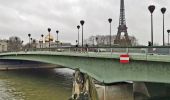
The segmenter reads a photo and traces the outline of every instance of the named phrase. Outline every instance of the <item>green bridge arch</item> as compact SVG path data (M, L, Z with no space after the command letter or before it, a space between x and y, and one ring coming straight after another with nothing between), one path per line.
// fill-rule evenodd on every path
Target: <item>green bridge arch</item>
M7 59L24 60L35 61L47 63L54 64L67 67L68 68L74 69L79 68L81 72L87 73L89 75L97 80L101 82L108 83L118 82L131 81L136 81L153 82L170 83L170 62L166 60L167 61L161 60L163 61L157 60L151 60L139 59L138 57L132 56L131 56L129 64L121 64L119 61L119 55L112 55L106 56L106 53L105 55L94 53L95 54L85 53L64 53L60 52L60 53L40 52L28 52L26 53L23 52L19 53L8 53L0 54L0 59ZM148 58L146 59L149 59L149 55Z

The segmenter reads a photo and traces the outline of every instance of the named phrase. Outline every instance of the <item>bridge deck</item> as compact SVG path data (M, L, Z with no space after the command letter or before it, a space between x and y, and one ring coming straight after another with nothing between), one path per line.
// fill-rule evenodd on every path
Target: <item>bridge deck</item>
M0 59L9 59L22 60L37 61L41 62L54 64L64 66L73 69L79 68L82 72L87 73L87 74L101 82L108 83L116 82L129 81L138 81L155 82L170 83L170 66L169 68L170 62L170 56L168 55L155 55L157 54L150 55L134 53L130 53L130 60L131 60L129 64L121 64L119 61L119 55L123 53L119 53L99 52L90 52L86 53L72 52L53 52L41 51L37 51L35 52L21 52L5 53L1 53L0 55Z
M11 55L24 54L31 54L40 55L38 54L43 55L56 55L71 56L86 57L104 58L108 58L113 59L111 58L118 59L120 58L118 57L122 54L127 54L125 53L118 53L102 52L55 52L49 51L51 52L47 51L35 51L37 52L33 51L35 52L17 52L5 53L1 53L0 56L6 55L10 55L13 54ZM135 60L150 61L165 62L170 62L170 55L165 55L151 54L147 54L147 55L144 53L128 53L130 57L130 60Z

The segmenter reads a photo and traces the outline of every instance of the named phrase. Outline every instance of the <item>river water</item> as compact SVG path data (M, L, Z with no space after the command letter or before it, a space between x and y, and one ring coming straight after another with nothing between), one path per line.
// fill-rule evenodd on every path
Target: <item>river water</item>
M64 68L58 68L54 69L24 69L14 70L4 71L0 71L0 100L68 100L72 93L72 82L73 78L72 76L74 71L70 69ZM134 92L132 84L122 83L121 84L117 84L110 86L103 87L103 86L96 85L96 88L98 92L100 100L134 100L134 94L132 93ZM169 84L151 84L152 89L149 89L155 91L155 93L150 94L150 96L152 95L156 97L157 98L149 99L145 99L148 100L170 100L169 94L170 86ZM163 99L157 99L161 93L162 96L163 94ZM164 93L168 95L168 97L164 97ZM144 100L142 99L135 99L136 100ZM104 91L108 91L105 94ZM166 93L163 92L166 90ZM140 88L138 88L137 92ZM145 92L144 94L148 92ZM142 89L143 90L143 89L142 85Z
M71 96L72 86L72 75L73 71L69 69L64 68L62 69L32 69L18 70L4 71L0 71L0 100L69 100L67 99Z

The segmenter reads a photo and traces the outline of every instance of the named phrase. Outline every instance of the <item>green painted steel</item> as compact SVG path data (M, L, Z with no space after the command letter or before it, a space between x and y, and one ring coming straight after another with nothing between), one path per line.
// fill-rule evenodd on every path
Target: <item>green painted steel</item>
M136 81L153 82L170 83L170 56L158 55L130 55L130 63L128 64L123 64L119 63L119 54L103 53L86 53L56 52L31 52L23 53L25 52L21 52L19 53L8 53L0 54L0 59L15 59L24 60L37 61L54 64L64 66L72 69L79 68L82 72L87 73L87 74L101 82L108 83L116 82L129 81Z

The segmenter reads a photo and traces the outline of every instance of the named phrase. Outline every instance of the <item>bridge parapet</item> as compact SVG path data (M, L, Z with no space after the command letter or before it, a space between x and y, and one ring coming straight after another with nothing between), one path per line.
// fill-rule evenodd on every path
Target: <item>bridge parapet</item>
M170 57L169 53L170 51L169 47L165 48L165 47L160 48L153 47L155 48L137 47L131 48L133 47L125 48L121 47L123 48L118 47L114 48L92 48L88 47L90 48L86 48L86 50L81 48L62 48L62 50L60 49L61 51L58 51L58 48L56 48L50 51L44 51L48 49L38 49L35 51L26 51L12 52L0 53L0 56L4 56L11 55L15 56L20 55L54 55L67 56L84 57L104 58L115 59L120 59L120 55L123 54L128 54L130 57L131 62L133 60L151 61L164 62L170 62ZM167 52L162 52L162 51L166 51Z
M54 64L67 67L73 69L80 68L81 72L86 73L90 76L101 82L108 83L116 82L129 81L140 81L153 82L157 82L170 83L169 76L170 78L170 66L169 68L170 61L170 57L167 53L166 55L160 54L153 52L132 53L131 51L137 48L126 48L126 52L114 52L113 50L119 49L120 51L120 48L106 48L111 50L109 51L103 51L97 52L91 51L89 47L88 49L90 50L84 51L77 51L76 52L77 48L65 48L66 50L70 49L70 51L52 51L25 51L9 53L1 53L0 55L0 59L5 59L26 60L42 62ZM122 64L119 62L119 58L120 54L129 54L130 56L130 63L126 64ZM138 47L139 51L143 50L144 49ZM152 48L151 51L155 50L156 49ZM147 49L151 49L149 48L144 48ZM168 49L170 48L165 48Z

